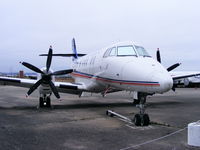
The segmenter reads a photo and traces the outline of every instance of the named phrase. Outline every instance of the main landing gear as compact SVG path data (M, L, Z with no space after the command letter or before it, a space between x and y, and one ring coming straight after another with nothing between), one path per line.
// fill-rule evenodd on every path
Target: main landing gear
M45 93L44 95L40 96L39 101L39 107L41 108L45 107L50 108L51 106L51 98L50 100L51 93L48 97Z
M134 103L135 103L137 108L139 108L139 110L140 110L138 114L135 114L135 115L132 121L137 126L148 126L150 122L149 115L145 113L145 106L147 94L145 93L141 93L139 92L137 96L138 97L137 101L136 99L134 99Z

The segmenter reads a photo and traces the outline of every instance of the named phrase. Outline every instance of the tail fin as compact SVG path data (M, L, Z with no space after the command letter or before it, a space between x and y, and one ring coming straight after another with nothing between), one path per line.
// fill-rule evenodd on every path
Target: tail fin
M76 48L75 38L73 38L72 41L72 53L74 54L73 57L73 61L76 59L78 59L78 56Z

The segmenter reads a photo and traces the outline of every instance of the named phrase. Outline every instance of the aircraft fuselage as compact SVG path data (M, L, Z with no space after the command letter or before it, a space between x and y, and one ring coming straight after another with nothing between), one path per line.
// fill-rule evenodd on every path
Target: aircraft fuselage
M113 45L109 47L88 55L84 56L80 58L74 63L73 68L75 68L72 74L76 82L80 83L83 82L88 90L88 91L99 92L105 91L109 87L116 88L122 90L134 91L148 93L163 93L168 91L172 88L173 84L172 78L168 72L160 63L149 56L141 56L136 49L134 44L129 42L130 43L122 43ZM127 51L126 45L132 46L136 54L137 55L118 55L119 51L118 47L123 48ZM115 54L110 54L112 53L106 55L110 49L115 48Z

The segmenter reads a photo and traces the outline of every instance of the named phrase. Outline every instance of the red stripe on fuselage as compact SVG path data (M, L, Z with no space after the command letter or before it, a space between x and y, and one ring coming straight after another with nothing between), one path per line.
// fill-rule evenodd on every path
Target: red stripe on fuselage
M94 77L86 75L75 73L70 73L74 76L86 78L96 78L96 80L104 81L107 82L116 83L130 85L146 86L160 86L160 84L156 83L138 83L134 82L136 83L131 82L127 82L117 81L106 79L101 78L97 77Z

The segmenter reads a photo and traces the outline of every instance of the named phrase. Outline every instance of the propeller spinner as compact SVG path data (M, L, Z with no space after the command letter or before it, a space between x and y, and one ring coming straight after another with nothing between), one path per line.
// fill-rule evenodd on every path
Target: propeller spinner
M53 51L51 46L50 45L49 51L47 56L46 67L46 71L43 71L33 65L26 62L22 62L22 66L23 65L33 71L37 73L40 73L41 75L41 79L36 82L29 90L27 93L27 95L29 95L34 91L42 84L48 84L50 87L52 91L57 98L60 98L60 96L57 89L52 81L52 76L68 74L74 71L72 70L74 69L62 70L51 73L49 71L51 65L52 59L52 55Z

